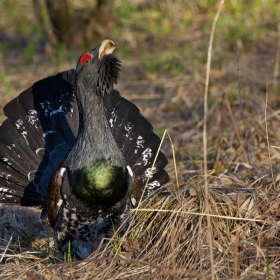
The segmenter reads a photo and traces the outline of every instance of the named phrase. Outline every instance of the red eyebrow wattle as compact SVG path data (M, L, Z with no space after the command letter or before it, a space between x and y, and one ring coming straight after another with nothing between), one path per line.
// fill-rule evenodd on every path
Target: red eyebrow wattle
M90 54L84 54L81 59L81 64L84 65L87 60L91 60L92 59L92 55Z

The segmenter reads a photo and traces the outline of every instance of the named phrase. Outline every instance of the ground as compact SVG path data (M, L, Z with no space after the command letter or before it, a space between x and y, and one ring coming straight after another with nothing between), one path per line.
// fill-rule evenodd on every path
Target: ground
M28 209L1 208L1 221L5 225L0 233L2 253L0 271L1 279L77 279L116 279L253 279L276 279L280 273L279 222L280 213L279 184L280 133L279 128L279 85L280 27L279 23L280 3L270 0L240 1L225 1L215 29L211 59L207 106L207 127L204 131L205 93L209 42L211 29L220 1L174 1L138 0L129 5L126 1L117 0L114 4L113 14L116 21L110 37L117 45L116 54L122 61L122 76L117 88L123 96L134 102L153 125L157 135L164 136L163 149L169 160L168 171L171 177L170 183L166 186L167 192L141 204L138 210L131 213L131 228L123 238L117 235L105 249L96 253L85 262L69 262L59 259L53 248L51 230L46 223L39 220L38 210ZM51 51L35 20L30 0L18 1L2 1L0 8L4 15L0 20L0 103L1 107L38 79L74 67L80 53L86 50L68 50L66 46L58 52ZM82 6L81 1L71 0L73 4ZM207 144L205 157L204 136ZM2 112L0 121L5 120Z

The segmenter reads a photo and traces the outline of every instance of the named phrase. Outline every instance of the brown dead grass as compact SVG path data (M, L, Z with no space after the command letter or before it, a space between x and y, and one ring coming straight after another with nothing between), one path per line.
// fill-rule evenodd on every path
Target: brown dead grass
M180 188L168 185L169 192L144 202L140 207L131 213L131 227L123 237L116 236L107 246L105 250L95 253L85 261L66 263L55 260L52 254L46 255L46 248L31 249L20 253L12 252L9 245L4 257L4 263L1 274L2 279L14 279L24 277L36 277L26 279L35 279L41 275L48 279L55 277L66 279L92 279L93 274L95 279L207 279L210 274L209 248L207 240L207 228L204 198L203 176L199 175ZM269 265L269 272L272 279L280 273L280 246L279 234L280 200L278 196L279 191L278 180L275 187L271 182L265 182L258 180L245 181L230 175L209 176L209 211L213 240L212 248L213 252L215 277L222 279L248 279L253 276L264 278ZM19 215L20 211L14 209L13 216ZM34 228L39 228L40 224L34 224ZM7 223L13 219L7 217ZM27 217L25 213L19 217ZM3 249L8 247L2 243ZM21 230L27 230L21 225Z

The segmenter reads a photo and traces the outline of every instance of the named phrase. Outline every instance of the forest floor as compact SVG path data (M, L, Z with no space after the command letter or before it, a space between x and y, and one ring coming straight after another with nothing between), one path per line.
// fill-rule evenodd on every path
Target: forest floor
M59 257L53 246L52 231L46 222L39 220L39 210L16 207L0 207L0 279L7 279L279 279L280 267L280 91L279 83L280 33L280 2L267 0L245 1L226 1L217 22L211 54L207 107L208 111L205 117L205 88L207 77L208 52L211 29L220 1L174 1L138 0L130 4L120 0L114 2L114 15L120 19L111 36L117 47L115 54L122 62L122 76L117 88L123 96L132 101L140 108L143 115L153 124L155 132L164 139L162 149L169 160L168 171L172 180L166 186L169 195L159 195L148 201L144 201L130 216L131 226L125 236L116 235L105 247L84 261L67 262ZM74 67L79 56L84 50L76 51L64 49L55 55L48 47L36 22L30 0L18 1L2 1L0 8L4 15L0 20L0 123L5 119L2 109L5 104L39 79ZM82 2L71 0L71 4L81 6Z

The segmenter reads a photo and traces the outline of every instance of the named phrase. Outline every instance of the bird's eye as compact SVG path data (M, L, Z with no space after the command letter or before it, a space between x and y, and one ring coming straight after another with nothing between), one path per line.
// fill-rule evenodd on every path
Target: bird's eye
M84 54L81 59L81 62L82 66L83 66L89 63L92 59L92 55L90 54Z

